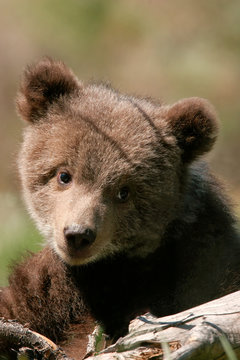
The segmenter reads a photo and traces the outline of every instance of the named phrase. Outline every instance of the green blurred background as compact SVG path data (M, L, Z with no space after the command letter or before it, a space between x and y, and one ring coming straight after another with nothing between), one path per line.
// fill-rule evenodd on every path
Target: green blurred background
M160 0L44 0L39 1L23 0L0 0L0 161L1 165L0 188L0 285L6 284L9 267L13 260L19 258L24 249L38 250L43 241L29 219L21 199L16 162L21 136L21 131L24 125L17 117L15 111L14 100L22 70L26 64L30 63L44 55L49 55L66 62L81 79L93 79L109 81L121 91L157 97L168 103L190 96L199 96L207 98L214 104L221 119L221 134L215 150L208 157L212 167L227 184L228 190L233 199L238 217L240 212L240 174L239 167L240 145L239 137L240 133L240 1L236 0L203 0L199 1L181 0L174 1Z

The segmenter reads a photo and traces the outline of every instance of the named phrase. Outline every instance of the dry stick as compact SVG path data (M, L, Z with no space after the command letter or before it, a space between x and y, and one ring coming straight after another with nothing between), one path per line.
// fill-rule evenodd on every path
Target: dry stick
M5 320L4 318L0 318L0 350L6 350L11 348L19 350L21 354L22 353L32 349L38 355L42 355L46 359L50 358L56 360L70 360L62 350L54 343L49 339L40 334L30 330L17 322L13 320Z

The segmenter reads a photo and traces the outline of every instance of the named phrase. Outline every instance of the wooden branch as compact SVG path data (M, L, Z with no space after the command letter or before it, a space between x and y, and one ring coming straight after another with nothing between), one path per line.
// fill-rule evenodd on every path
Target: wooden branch
M139 317L130 324L129 334L123 338L121 338L114 344L103 350L97 355L86 358L89 360L108 360L117 359L121 360L159 359L184 360L198 359L211 360L217 359L222 360L227 358L222 344L221 337L229 342L234 350L236 357L240 355L240 291L234 293L175 315L160 318L156 318L149 314ZM168 343L171 352L171 356L164 355L163 345Z
M67 360L72 360L67 357L61 349L49 339L38 333L34 332L15 321L11 320L6 320L2 318L0 320L0 356L4 352L14 349L20 355L27 355L26 359L27 358L40 358L39 355L41 355L44 359Z

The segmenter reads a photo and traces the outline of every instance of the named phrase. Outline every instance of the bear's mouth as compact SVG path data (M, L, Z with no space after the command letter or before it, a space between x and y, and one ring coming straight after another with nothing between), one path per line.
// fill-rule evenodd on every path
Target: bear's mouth
M95 257L91 247L87 246L84 248L73 247L57 245L55 248L56 251L63 261L70 265L80 265L88 262L91 261L91 258Z
M84 245L81 241L81 245L77 240L74 240L74 244L70 246L71 245L67 245L66 251L68 255L69 256L74 259L79 258L87 258L91 256L91 245L84 241Z

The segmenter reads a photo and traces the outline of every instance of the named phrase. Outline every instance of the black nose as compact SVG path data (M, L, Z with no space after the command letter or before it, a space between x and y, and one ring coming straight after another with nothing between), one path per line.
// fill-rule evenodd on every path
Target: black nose
M78 226L71 226L64 228L64 235L68 245L72 248L79 250L88 246L89 246L95 241L96 237L96 233L92 229L84 227Z

